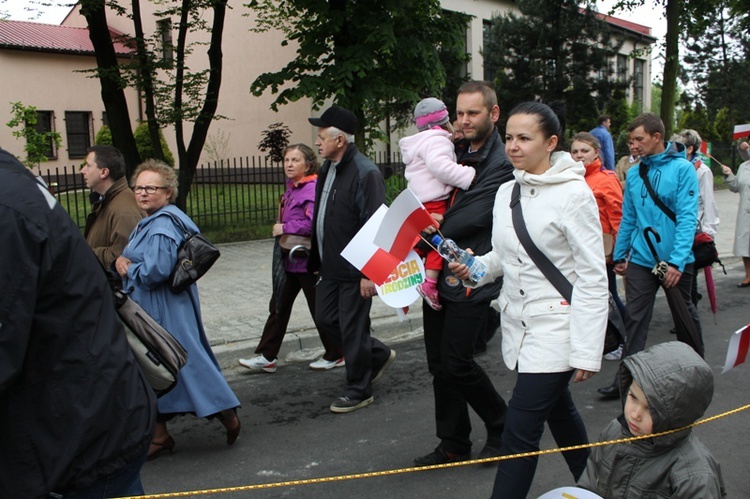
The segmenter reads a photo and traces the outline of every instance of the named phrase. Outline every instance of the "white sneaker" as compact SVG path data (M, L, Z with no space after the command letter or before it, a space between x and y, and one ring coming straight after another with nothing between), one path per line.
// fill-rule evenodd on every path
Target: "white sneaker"
M309 364L309 368L313 370L327 370L339 367L345 366L345 360L343 357L333 361L327 360L321 357L321 358Z
M619 345L617 349L611 352L604 355L604 359L607 360L615 361L617 360L621 360L623 351L623 346Z
M277 359L270 361L266 359L263 355L260 355L251 359L247 359L239 358L239 364L244 367L254 371L261 371L269 373L274 373L277 369Z

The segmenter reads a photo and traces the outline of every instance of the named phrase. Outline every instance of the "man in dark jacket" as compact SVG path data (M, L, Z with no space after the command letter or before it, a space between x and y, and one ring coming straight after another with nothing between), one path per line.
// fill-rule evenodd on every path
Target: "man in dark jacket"
M78 493L107 497L143 494L139 473L150 443L156 414L155 398L134 359L115 309L109 285L101 267L70 217L42 185L12 155L0 149L0 324L0 498L27 498Z
M357 121L352 112L334 105L325 111L320 118L309 118L310 123L319 128L316 143L320 155L326 160L319 173L316 190L311 252L308 261L308 271L320 273L316 291L316 321L320 330L336 339L342 346L346 363L347 383L342 396L331 404L330 411L336 413L349 413L373 403L372 386L395 358L396 352L370 336L370 313L372 296L376 294L375 285L341 255L342 251L372 215L385 201L385 184L381 173L371 161L358 151L353 142Z
M443 309L438 311L423 306L424 338L429 370L432 375L435 400L436 432L441 444L432 452L414 460L417 466L431 465L471 459L471 451L469 405L479 415L485 424L488 436L479 458L499 456L501 439L507 406L484 371L474 360L474 349L478 336L486 330L490 301L499 295L501 281L475 290L467 290L452 273L445 262L438 284ZM494 89L488 82L472 81L461 86L457 100L457 116L469 147L457 147L459 162L473 166L477 171L475 184L466 191L458 190L440 228L445 237L452 239L462 248L470 248L479 255L491 251L492 214L496 191L501 184L512 179L513 168L505 156L504 145L494 125L500 116Z
M130 235L138 223L143 218L143 214L125 177L126 167L123 155L116 147L105 145L96 145L89 148L87 156L81 172L87 187L91 189L92 212L87 217L84 236L102 265L107 269L122 254Z

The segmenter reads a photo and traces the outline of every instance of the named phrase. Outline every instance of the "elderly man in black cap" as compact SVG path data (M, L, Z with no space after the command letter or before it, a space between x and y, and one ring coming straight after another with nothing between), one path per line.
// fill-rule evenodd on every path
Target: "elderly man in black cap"
M357 120L353 113L341 107L333 106L325 111L319 118L310 118L309 122L318 128L316 143L320 155L326 160L319 171L316 191L311 252L308 261L308 271L320 273L316 291L316 321L319 329L340 342L344 352L347 380L342 396L331 404L330 409L332 413L349 413L373 403L372 388L396 356L396 352L370 336L370 317L371 299L376 293L375 284L341 256L341 252L372 215L385 201L385 184L380 170L356 148L354 142Z

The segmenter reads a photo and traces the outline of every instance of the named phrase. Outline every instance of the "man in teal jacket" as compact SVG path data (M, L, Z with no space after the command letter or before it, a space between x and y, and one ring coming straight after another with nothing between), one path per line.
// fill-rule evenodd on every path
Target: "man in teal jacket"
M652 113L644 113L635 118L628 128L631 149L642 158L640 165L628 171L623 203L623 215L614 252L615 272L626 277L627 312L629 316L626 320L626 355L631 355L644 350L652 316L655 297L660 287L678 287L700 336L701 328L697 310L691 300L691 287L694 276L692 245L696 229L699 188L695 169L687 159L684 144L664 142L664 124L658 116ZM674 220L658 205L648 191L641 170L645 173L657 197L674 215ZM613 385L599 389L599 393L609 398L616 398L620 395L617 386ZM668 263L663 282L651 271L661 261ZM656 241L653 232L659 233L660 241ZM659 257L655 258L648 239Z

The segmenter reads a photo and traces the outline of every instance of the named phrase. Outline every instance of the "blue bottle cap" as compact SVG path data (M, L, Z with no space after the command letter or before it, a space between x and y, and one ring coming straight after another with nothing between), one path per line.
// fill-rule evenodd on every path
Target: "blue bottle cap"
M436 246L438 246L443 240L441 236L437 234L434 234L431 239L431 242Z

